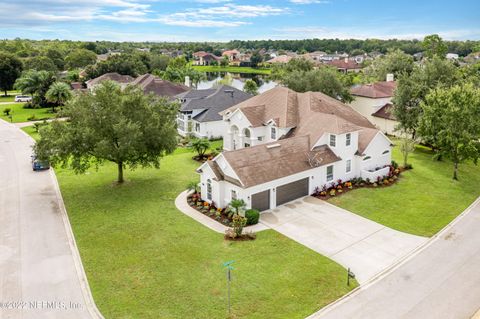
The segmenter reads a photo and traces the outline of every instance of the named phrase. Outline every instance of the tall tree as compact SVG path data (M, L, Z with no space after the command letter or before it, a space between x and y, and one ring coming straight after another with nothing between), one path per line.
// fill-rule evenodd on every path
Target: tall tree
M254 95L257 95L258 93L258 87L257 83L253 80L252 79L248 79L247 81L246 79L243 90L247 93Z
M447 45L444 43L442 38L437 34L433 34L425 37L422 44L423 44L423 48L425 49L425 56L431 58L435 56L439 57L440 58L445 58L447 53L448 49Z
M49 89L46 93L46 100L52 103L52 112L55 112L55 106L58 105L63 106L66 102L72 98L72 91L70 87L67 83L61 82L56 82L51 85Z
M69 53L65 59L65 64L68 69L72 69L86 67L86 66L94 64L96 61L97 55L93 52L89 50L85 49L78 49Z
M27 59L25 62L25 69L27 70L31 70L57 72L58 70L57 66L55 64L51 59L46 56L37 56Z
M0 90L4 91L5 96L7 96L7 92L13 88L14 84L17 79L21 74L23 67L22 62L12 54L0 52Z
M419 131L422 136L434 136L435 144L437 151L437 156L444 156L450 158L454 164L453 179L458 180L458 165L466 160L473 160L475 165L480 155L480 123L478 120L480 117L480 90L470 83L465 85L456 85L450 88L438 88L430 92L426 97L425 102L420 103L424 114L420 121Z
M409 74L413 71L414 67L414 61L412 56L407 54L398 49L395 50L390 50L385 56L375 59L370 66L365 69L367 74L375 77L379 81L386 81L386 74L394 74L395 77L403 73Z
M56 79L52 72L44 71L39 71L31 70L24 73L15 83L15 87L21 91L26 94L32 94L34 103L40 106L46 106L47 102L46 98L46 94L51 85L55 82Z
M251 64L252 67L256 67L261 63L263 59L261 55L258 50L257 50L253 52L250 58Z
M142 90L135 87L129 86L123 90L115 82L105 81L92 92L75 96L64 108L61 115L69 117L70 121L55 121L49 126L40 131L41 138L34 148L40 159L48 159L54 165L73 168L75 172L84 172L93 164L97 165L107 161L116 163L118 172L118 183L124 182L123 171L126 167L133 169L139 166L160 168L160 159L166 154L173 152L177 144L176 117L179 107L178 103L167 99L144 94Z

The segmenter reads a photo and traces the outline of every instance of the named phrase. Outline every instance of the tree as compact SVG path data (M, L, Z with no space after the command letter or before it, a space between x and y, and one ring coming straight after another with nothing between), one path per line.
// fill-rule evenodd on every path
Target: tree
M259 51L254 51L250 58L251 65L252 67L256 67L261 63L263 59Z
M280 81L291 73L295 71L300 71L305 72L313 70L314 66L313 62L304 58L293 58L288 63L281 65L283 64L277 64L272 67L271 78L275 80L279 80Z
M409 167L408 160L408 158L409 154L415 150L415 141L408 136L408 134L404 133L402 138L400 140L399 149L403 156L403 167L405 168Z
M252 95L258 95L258 87L257 83L253 80L249 79L247 81L246 79L243 90L247 93L251 94Z
M45 56L37 56L26 60L25 63L25 70L30 70L28 69L40 71L45 70L43 71L57 72L58 70L57 66L54 63L51 59Z
M460 81L460 74L457 68L449 61L436 56L428 60L423 67L417 67L412 71L410 75L405 73L400 75L397 80L397 86L392 101L394 105L394 115L399 123L398 128L411 134L415 139L419 119L422 113L422 109L420 108L420 104L425 98L429 91L439 86L449 87Z
M60 50L50 48L46 51L45 56L52 60L53 64L54 63L58 70L63 70L65 65L64 58L64 53L59 51Z
M170 61L165 71L161 71L157 70L153 73L159 75L163 79L174 82L179 83L184 83L185 77L189 77L192 84L197 87L198 83L206 77L204 73L196 70L191 67L183 56L169 60Z
M200 138L202 139L196 138L190 142L190 143L189 147L197 153L199 158L203 158L205 155L206 151L210 148L211 144L209 140L208 139Z
M349 90L349 86L342 81L342 76L336 69L329 67L324 67L306 72L297 70L283 76L281 83L293 90L297 92L305 92L310 91L317 92L321 92L336 99L346 102L351 102L353 98Z
M405 53L398 49L395 50L390 50L385 56L375 59L370 66L365 69L367 74L375 77L379 81L385 81L387 74L392 74L396 77L403 73L409 74L413 71L414 67L414 61L412 56Z
M22 62L12 54L4 53L0 52L0 90L4 91L5 96L7 96L7 92L13 88L14 84L17 79L21 74L23 67Z
M227 67L229 65L229 61L228 56L224 55L220 61L220 66L225 67Z
M47 102L45 95L50 87L56 80L55 76L51 72L45 71L40 71L30 70L23 74L21 78L18 78L14 86L25 94L33 94L33 103L42 107L46 106Z
M129 54L123 54L119 55L115 55L111 56L105 61L100 62L94 65L88 66L86 69L87 76L89 79L98 77L104 74L112 72L116 72L123 75L129 75L135 77L144 74L149 70L142 60L139 55Z
M56 82L51 85L49 89L46 93L46 100L52 103L52 112L55 112L55 105L59 105L63 106L66 102L72 98L72 91L70 87L67 83L61 82Z
M445 44L440 36L436 34L431 34L433 35L426 36L423 41L422 45L425 50L425 56L431 58L435 57L436 56L443 59L447 57L446 56L448 49L447 45Z
M133 86L129 86L122 90L119 85L111 81L105 81L92 92L76 96L65 105L62 115L69 117L69 121L55 121L49 126L40 131L41 138L34 148L40 159L47 159L54 165L58 164L64 167L70 167L77 173L85 172L92 164L98 165L106 161L116 163L118 172L118 183L124 182L123 171L126 167L133 169L139 166L160 168L160 160L164 155L174 151L177 143L176 118L179 107L178 103L151 95L145 95L141 89Z
M246 206L246 204L243 199L233 199L229 204L230 207L234 214L244 217L245 213L244 211Z
M69 53L65 59L65 64L68 69L82 68L95 63L97 58L97 55L93 52L89 50L85 49L78 49Z
M165 71L169 63L170 59L170 57L166 55L153 55L151 59L151 70L158 70Z
M435 144L437 151L436 156L445 156L451 159L454 165L453 176L453 180L458 180L458 165L466 160L473 160L475 165L480 155L480 124L478 120L480 117L480 89L476 88L472 83L464 85L456 85L450 88L438 88L430 92L426 97L425 101L421 103L423 115L420 121L419 130L423 136L431 136L435 135Z

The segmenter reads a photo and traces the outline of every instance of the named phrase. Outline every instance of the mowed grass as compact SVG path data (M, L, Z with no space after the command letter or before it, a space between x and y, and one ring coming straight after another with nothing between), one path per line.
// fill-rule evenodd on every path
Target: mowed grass
M15 96L21 94L21 92L17 91L7 91L7 96L5 96L5 92L4 91L0 91L0 102L14 102Z
M390 187L374 189L370 188L359 189L329 200L333 204L341 207L382 224L400 231L423 236L432 236L444 227L470 205L480 194L480 168L470 162L461 164L459 168L459 181L454 181L452 177L453 173L453 165L449 160L439 161L432 160L432 152L425 147L417 146L416 150L409 158L409 163L413 164L413 169L403 173L401 178L397 183ZM397 146L393 151L393 157L398 163L402 163L402 157Z
M31 136L35 141L38 141L40 138L39 134L36 130L34 126L27 126L22 128L21 129Z
M11 109L10 115L12 116L12 122L16 123L29 121L28 118L35 114L35 120L40 120L52 118L56 116L56 114L51 112L51 108L30 109L23 108L24 103L13 103L11 104L0 104L0 118L10 122L10 118L4 114L4 111L7 107Z
M346 270L334 262L272 230L259 232L256 241L242 242L228 242L223 239L223 235L213 232L175 209L174 200L190 181L199 180L194 170L200 165L191 159L193 154L180 148L175 154L165 157L159 169L139 169L125 172L127 183L118 187L112 183L116 177L116 166L107 163L97 171L93 170L81 175L76 175L70 170L58 169L57 174L69 216L87 275L97 305L106 318L227 318L226 275L221 263L234 260L232 288L232 318L304 318L353 289L356 285L346 286Z
M260 74L264 75L268 75L271 73L271 69L265 68L240 67L230 66L225 67L219 66L197 66L193 65L192 67L196 70L204 72L222 72L239 73Z

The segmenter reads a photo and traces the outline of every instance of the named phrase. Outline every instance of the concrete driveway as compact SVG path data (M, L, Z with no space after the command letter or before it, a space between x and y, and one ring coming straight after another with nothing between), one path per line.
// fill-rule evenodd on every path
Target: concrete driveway
M397 231L347 211L315 198L308 196L278 207L261 215L261 222L275 230L323 255L328 257L354 272L359 283L364 283L429 239Z
M0 120L0 318L16 319L59 318L84 319L93 318L103 318L94 305L59 190L53 171L33 172L30 163L31 148L33 140L13 125Z

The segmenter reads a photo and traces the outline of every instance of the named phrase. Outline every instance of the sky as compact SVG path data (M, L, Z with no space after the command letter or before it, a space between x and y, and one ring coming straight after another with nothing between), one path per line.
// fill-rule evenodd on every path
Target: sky
M59 39L90 41L100 40L123 41L219 41L240 40L324 38L357 39L374 38L421 39L426 35L436 33L448 40L480 40L480 0L435 1L431 0L402 1L398 0L371 1L367 0L293 0L271 1L230 0L101 0L0 0L0 38Z

